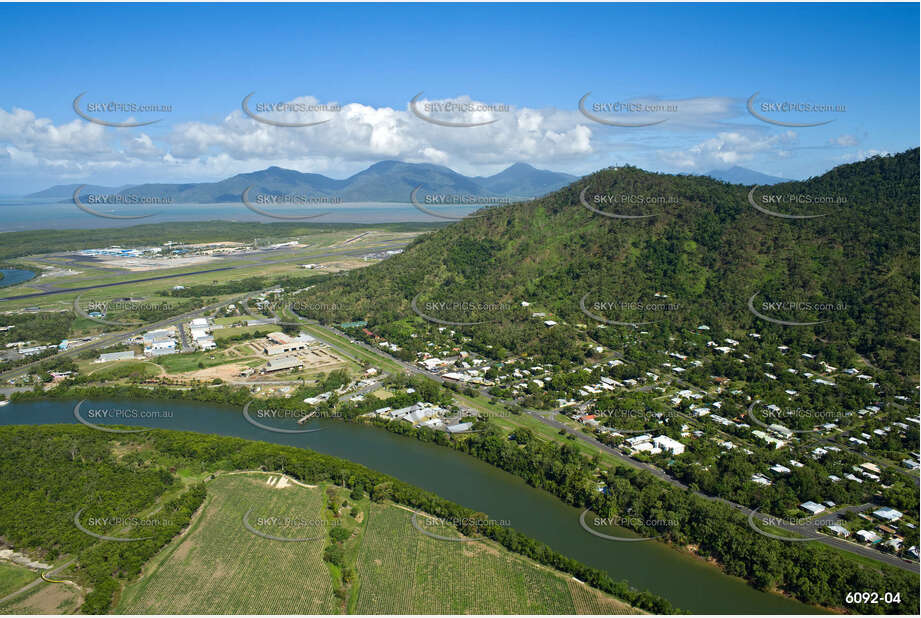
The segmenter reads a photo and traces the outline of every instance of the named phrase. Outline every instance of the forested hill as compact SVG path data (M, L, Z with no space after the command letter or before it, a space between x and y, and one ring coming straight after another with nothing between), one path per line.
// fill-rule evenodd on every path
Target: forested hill
M917 374L918 304L919 149L837 167L819 177L754 189L704 177L657 174L630 167L604 169L540 199L486 210L418 239L404 253L375 266L348 273L309 291L310 301L332 304L334 309L316 317L326 321L364 319L385 333L397 322L408 328L424 324L412 311L411 300L419 294L419 302L511 303L513 310L456 311L445 320L474 322L478 318L491 320L487 326L469 326L495 350L522 351L538 339L543 350L567 343L561 327L547 336L530 312L546 312L563 326L594 322L580 310L580 299L591 309L599 301L656 303L667 297L678 309L656 315L654 321L670 327L695 327L703 323L730 333L762 332L804 343L823 342L832 351L854 350L881 368L896 369L907 375ZM620 308L603 314L608 319L639 323L650 315ZM770 318L794 322L822 322L804 327L779 325L754 316L747 303L757 293L755 308ZM809 309L805 303L825 303L832 308ZM647 218L613 218L605 214L643 216Z

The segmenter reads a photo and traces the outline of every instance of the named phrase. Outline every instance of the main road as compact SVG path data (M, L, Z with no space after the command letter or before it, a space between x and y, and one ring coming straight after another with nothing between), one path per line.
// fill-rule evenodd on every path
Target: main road
M174 316L152 323L145 324L129 330L106 334L91 342L65 350L51 356L39 359L0 374L0 380L8 380L27 373L33 368L47 361L73 356L85 351L108 347L149 330L153 330L190 319L212 311L228 304L239 302L244 299L259 293L258 291L244 294L232 298L217 302Z
M689 491L706 500L720 502L742 513L747 517L753 516L764 522L770 519L770 525L837 549L856 554L914 573L919 571L919 564L835 537L824 535L815 535L812 527L800 524L793 524L753 510L743 505L695 490L653 465L635 460L620 451L601 442L592 436L576 430L552 418L554 414L560 413L561 409L542 411L523 409L524 413L554 429L561 430L594 448L610 455L626 465L649 473L683 491ZM198 309L129 331L111 335L86 345L62 352L49 358L60 358L91 349L107 346L142 332L185 320L255 295L260 292L250 292L233 299L221 301ZM439 375L394 357L388 353L359 340L353 340L346 334L335 328L304 320L305 324L327 331L332 335L343 338L377 356L385 358L399 365L409 372L429 378L443 384L447 381ZM31 367L50 359L46 358L33 362L0 375L0 379L9 379L28 371ZM338 351L342 351L335 340L324 339L326 343ZM804 542L796 540L788 542ZM484 389L479 391L486 394Z
M803 524L794 524L757 511L732 501L695 490L653 465L633 459L620 451L601 442L592 436L576 430L552 418L556 413L561 413L562 409L543 411L523 409L524 413L554 429L561 430L596 449L614 457L626 465L649 473L679 489L690 492L704 499L722 503L742 513L747 517L752 516L770 525L830 547L863 556L914 573L919 572L919 564L839 538L815 533L815 527ZM443 384L447 381L439 375L396 358L384 351L354 339L354 343L373 353L384 357L412 372ZM311 323L311 325L352 341L346 334L332 327ZM481 388L480 393L488 394ZM807 542L798 540L788 542ZM515 402L502 402L507 404Z

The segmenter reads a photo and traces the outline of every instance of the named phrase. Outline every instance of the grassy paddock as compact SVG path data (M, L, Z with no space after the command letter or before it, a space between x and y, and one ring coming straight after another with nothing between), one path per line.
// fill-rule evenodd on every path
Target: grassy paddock
M246 530L242 522L243 515L253 507L249 522L254 525L261 518L277 517L313 521L324 517L323 509L324 499L321 490L292 485L279 490L266 482L280 475L241 474L220 476L208 485L211 499L186 534L176 539L164 550L165 556L152 564L141 579L127 587L117 611L130 614L215 613L282 614L330 614L334 604L331 578L322 558L326 541L324 528L321 540L300 542L281 542L260 537ZM290 527L271 528L271 534L291 538L313 534L309 528Z
M358 570L361 583L356 606L357 613L432 614L561 614L588 613L638 613L624 603L581 584L571 585L572 578L517 556L491 541L454 542L435 539L422 534L411 525L411 512L395 506L372 505L367 529L358 561ZM441 525L431 531L442 536L458 536L448 527ZM420 515L416 521L425 528L425 517Z

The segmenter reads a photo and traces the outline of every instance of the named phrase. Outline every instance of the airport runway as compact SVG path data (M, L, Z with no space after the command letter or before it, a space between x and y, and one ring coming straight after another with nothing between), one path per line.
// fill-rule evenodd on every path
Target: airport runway
M297 260L304 260L328 257L358 255L401 248L406 246L409 241L376 246L317 254L303 255L275 260L267 260L233 266L215 268L197 271L155 276L116 282L79 287L72 287L0 298L0 302L7 301L41 297L58 294L84 291L94 289L134 284L144 282L184 277L243 268L251 268L255 266L282 263Z

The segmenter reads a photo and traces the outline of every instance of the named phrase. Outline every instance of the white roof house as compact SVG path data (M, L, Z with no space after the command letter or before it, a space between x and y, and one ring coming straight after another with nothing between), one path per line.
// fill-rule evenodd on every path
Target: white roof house
M787 443L774 437L761 430L753 430L752 434L768 443L773 445L775 449L782 448Z
M661 435L654 438L652 442L657 447L664 451L668 451L675 455L681 455L685 450L685 445L665 435Z
M890 507L884 507L872 512L874 515L880 518L890 522L894 522L900 519L904 515L901 512Z
M856 534L861 540L867 543L874 543L880 541L881 537L875 533L871 531L865 530L858 530Z
M421 423L420 426L429 428L434 429L443 429L445 425L444 421L439 418L433 418L428 420Z
M647 452L654 455L661 453L662 450L659 448L654 446L651 442L646 441L635 444L634 449L635 452Z
M897 538L892 538L883 542L882 545L890 547L896 551L900 551L902 544L902 540Z
M632 447L633 446L641 442L646 442L652 439L652 434L643 434L641 435L626 439L625 442Z
M782 425L778 424L769 424L769 429L773 432L785 438L789 438L793 436L793 431L786 427Z
M810 501L808 501L801 504L800 507L809 512L815 515L824 512L826 509L826 507L820 504Z
M850 536L850 532L845 528L837 524L833 524L826 527L838 536L846 537Z
M400 418L414 424L430 418L434 415L433 414L431 409L417 409L407 413Z

